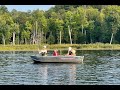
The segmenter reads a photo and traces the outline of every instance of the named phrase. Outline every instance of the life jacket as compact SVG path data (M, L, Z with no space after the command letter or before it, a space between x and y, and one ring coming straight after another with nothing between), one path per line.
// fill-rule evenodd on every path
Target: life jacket
M58 56L58 52L53 52L53 56Z

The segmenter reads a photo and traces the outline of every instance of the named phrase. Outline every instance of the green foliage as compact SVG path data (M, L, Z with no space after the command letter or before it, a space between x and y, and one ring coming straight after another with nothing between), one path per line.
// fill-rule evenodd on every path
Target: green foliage
M71 33L72 44L87 44L99 42L102 43L109 43L112 38L112 42L118 44L116 43L120 43L119 37L120 35L120 6L116 5L56 5L48 10L47 11L39 10L39 9L31 11L25 12L18 11L14 9L10 13L8 10L4 5L1 5L0 8L0 44L5 44L3 45L9 44L12 42L16 44L38 44L38 43L42 44L46 43L47 44L58 44L60 43L69 44L70 42L69 30Z
M52 36L52 32L51 32L47 40L48 44L54 44L55 43L55 39L53 35Z

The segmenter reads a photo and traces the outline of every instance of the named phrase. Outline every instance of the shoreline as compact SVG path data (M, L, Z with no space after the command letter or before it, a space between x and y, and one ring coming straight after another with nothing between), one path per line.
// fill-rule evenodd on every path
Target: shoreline
M108 44L98 43L96 44L58 44L48 45L44 44L43 46L43 44L41 45L36 45L38 44L34 45L28 45L30 44L26 45L7 45L3 46L5 45L0 45L0 51L38 51L38 49L41 49L44 45L48 46L47 47L48 50L52 50L56 49L61 50L67 50L69 46L70 47L71 47L75 49L76 50L120 50L120 44L110 44L112 45Z
M117 50L120 51L120 49L99 49L95 48L97 49L77 49L75 50L88 51L100 51L98 50L110 51L110 50L113 51ZM0 50L0 52L5 51L39 51L37 50ZM47 50L53 51L55 49L49 49ZM57 49L60 50L68 50L66 49Z

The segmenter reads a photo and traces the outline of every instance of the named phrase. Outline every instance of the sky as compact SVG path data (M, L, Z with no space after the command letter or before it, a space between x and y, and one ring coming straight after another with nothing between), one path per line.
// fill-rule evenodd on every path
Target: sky
M54 6L55 5L5 5L8 9L9 11L13 11L11 10L16 9L18 11L22 11L27 12L29 10L34 11L32 10L37 10L37 9L46 11L47 10Z

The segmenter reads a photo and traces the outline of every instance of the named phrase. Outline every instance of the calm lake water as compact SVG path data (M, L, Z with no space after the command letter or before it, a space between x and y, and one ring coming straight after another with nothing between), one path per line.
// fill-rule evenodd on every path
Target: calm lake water
M115 85L120 85L120 51L110 51L112 50L104 51L82 51L78 50L77 53L77 55L84 55L85 57L83 63L76 64L60 63L43 63L35 64L30 57L32 55L36 55L39 53L36 51L1 51L0 54L0 85ZM64 54L68 51L60 51L60 54ZM49 51L49 55L51 55L53 51Z

